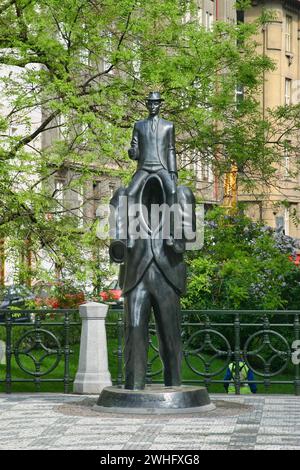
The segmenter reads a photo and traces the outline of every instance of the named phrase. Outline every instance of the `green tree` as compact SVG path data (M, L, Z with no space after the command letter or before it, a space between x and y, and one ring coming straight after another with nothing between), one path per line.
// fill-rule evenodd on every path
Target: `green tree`
M233 25L217 22L212 31L207 31L194 20L184 21L187 6L194 12L193 2L174 0L118 0L46 0L2 0L0 4L0 62L1 66L0 173L0 236L9 240L9 249L14 253L25 245L37 253L46 253L57 266L81 278L99 276L99 261L103 242L96 242L94 219L86 217L83 226L79 226L75 216L90 202L89 198L75 206L61 204L60 191L68 197L69 192L80 193L86 183L104 175L126 183L133 170L126 153L133 122L144 114L144 98L150 90L157 89L164 93L165 103L164 115L176 123L178 154L192 161L201 160L212 164L216 174L221 175L230 170L232 164L237 164L243 184L253 185L253 175L268 182L274 177L273 163L282 158L281 140L276 137L277 145L267 145L278 133L277 127L286 126L286 109L266 117L261 114L258 96L265 71L273 67L268 58L258 54L253 36L261 23ZM71 168L74 174L60 190L54 189L50 179ZM285 143L291 127L294 133L299 128L297 114L294 109L293 122L283 134ZM236 86L244 87L244 101L236 102Z

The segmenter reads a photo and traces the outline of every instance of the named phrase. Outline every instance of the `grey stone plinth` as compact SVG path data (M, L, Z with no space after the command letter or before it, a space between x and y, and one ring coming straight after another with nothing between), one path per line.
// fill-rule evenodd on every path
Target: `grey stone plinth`
M100 395L97 404L94 409L103 412L117 413L158 414L175 414L207 412L215 409L215 407L211 402L206 388L202 387L183 386L179 387L168 387L151 385L145 388L145 390L127 390L123 388L113 387L108 387L103 390Z
M82 319L82 325L80 349L79 364L73 387L74 393L87 394L97 394L101 392L103 388L112 385L111 378L108 368L107 341L106 337L105 320L109 306L98 303L92 302L80 306L80 315Z

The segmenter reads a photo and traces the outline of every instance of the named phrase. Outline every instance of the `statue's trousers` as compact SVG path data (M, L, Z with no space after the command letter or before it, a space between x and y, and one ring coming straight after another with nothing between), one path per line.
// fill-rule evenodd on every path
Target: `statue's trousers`
M149 323L152 307L154 313L159 343L159 350L164 368L164 380L166 386L181 386L181 367L182 357L180 296L173 287L169 284L156 264L153 260L141 279L133 289L125 295L125 389L143 389L145 385L145 380L147 369L149 338Z

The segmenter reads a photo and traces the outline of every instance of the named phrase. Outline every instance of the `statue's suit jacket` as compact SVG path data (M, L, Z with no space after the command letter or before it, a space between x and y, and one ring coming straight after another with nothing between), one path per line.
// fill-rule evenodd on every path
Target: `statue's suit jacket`
M149 119L142 120L135 123L131 145L132 155L135 160L138 160L138 170L143 168L144 163L152 159L153 154L157 152L160 161L164 169L168 170L170 172L177 172L175 145L175 131L174 124L159 117L156 129L156 137L155 141L149 141L147 129L149 124Z
M167 246L162 238L156 238L136 239L132 248L128 249L124 237L127 230L125 229L127 216L124 219L124 214L121 207L120 200L126 196L126 189L121 187L115 193L109 204L115 208L110 223L111 228L115 227L116 231L114 235L115 241L112 241L111 248L117 239L123 241L123 251L122 260L117 261L112 257L113 261L120 263L119 283L124 295L128 293L135 288L152 262L155 262L165 279L172 285L179 295L184 294L186 289L186 266L183 260L183 254L175 252L172 247Z
M120 271L120 286L123 290L123 294L125 295L135 288L142 279L144 274L152 262L156 264L165 279L176 291L180 295L184 295L186 288L186 265L183 259L183 254L175 252L173 248L166 245L165 240L158 238L136 239L132 248L125 248L124 258ZM159 117L156 128L156 139L149 138L149 119L142 120L135 123L133 133L130 152L131 157L138 161L138 170L143 168L143 165L152 160L155 151L159 157L162 167L170 172L177 172L175 145L175 131L174 124ZM120 189L113 197L111 204L118 208L118 199L122 194L126 195L126 190ZM187 199L187 202L194 203L194 198L191 192L186 187L187 193L186 198L183 193L181 199ZM122 216L118 225L122 226ZM126 232L120 229L119 232Z
M158 238L136 239L133 246L130 250L126 247L126 242L121 234L125 234L124 224L125 222L121 212L114 222L117 227L117 234L116 239L123 240L124 252L124 259L119 263L123 263L120 267L120 286L123 290L124 294L129 293L139 282L148 268L151 262L155 262L167 282L172 285L179 295L184 295L186 288L186 265L183 259L183 253L175 252L173 248L166 245L165 240ZM193 194L189 188L178 186L179 199L182 203L195 205L195 199ZM117 209L120 205L120 198L126 196L126 192L125 188L119 188L114 195L111 201L111 205ZM196 222L193 217L191 224L193 231L196 231ZM189 220L185 217L185 221Z
M120 283L124 295L131 291L139 282L148 268L151 262L155 262L167 282L172 285L179 295L184 295L186 288L186 265L183 259L183 254L176 253L172 248L165 245L165 241L161 239L136 239L133 248L130 249L130 260L128 263L125 257L125 262L122 266L123 272L120 277ZM129 255L128 248L124 257Z

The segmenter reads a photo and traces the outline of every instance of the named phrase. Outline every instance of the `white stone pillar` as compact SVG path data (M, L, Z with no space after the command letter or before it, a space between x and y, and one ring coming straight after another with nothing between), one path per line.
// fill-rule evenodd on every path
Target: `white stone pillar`
M5 365L6 363L6 345L4 341L0 340L0 363L1 365Z
M79 364L73 387L74 393L85 394L99 394L103 388L112 385L111 378L108 368L107 339L106 336L105 319L107 315L108 306L100 303L92 302L80 306L80 315L82 319L82 324L80 350Z

